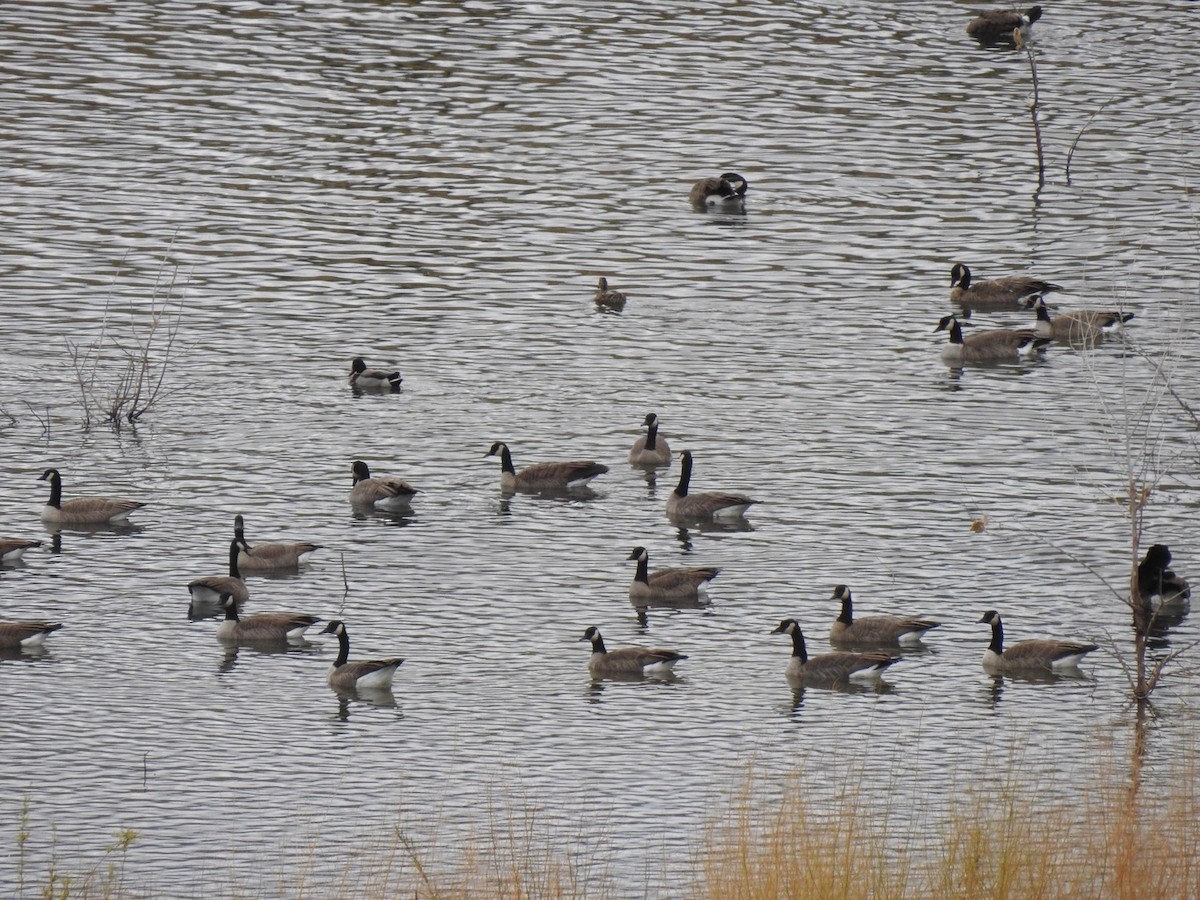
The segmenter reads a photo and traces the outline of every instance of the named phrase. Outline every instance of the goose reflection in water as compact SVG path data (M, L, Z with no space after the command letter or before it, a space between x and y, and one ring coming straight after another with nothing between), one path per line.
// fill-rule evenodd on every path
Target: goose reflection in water
M399 705L392 690L387 688L371 689L350 689L330 688L337 697L338 705L337 719L342 722L348 722L351 718L351 711L354 706L365 708L390 709L397 710L396 719L403 719L403 713L399 711Z

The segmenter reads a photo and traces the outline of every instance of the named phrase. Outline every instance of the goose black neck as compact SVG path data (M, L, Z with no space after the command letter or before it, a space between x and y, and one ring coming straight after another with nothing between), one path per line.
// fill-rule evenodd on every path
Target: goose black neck
M593 653L606 654L607 652L602 636L597 633L591 640Z
M800 659L802 664L808 662L808 656L804 637L798 625L792 632L793 651L792 656Z
M993 619L991 624L992 630L992 638L988 648L998 655L1002 655L1003 651L1003 631L1002 622L998 616Z
M237 562L238 556L240 549L240 543L236 537L230 544L229 561L229 575L234 578L240 578L240 575Z
M837 621L849 626L853 624L852 595L847 591L843 593L841 600L842 602L840 615L837 617Z
M506 444L501 446L501 455L502 471L515 475L515 470L510 451Z
M949 342L952 344L964 344L962 329L960 324L956 318L952 320L949 332Z
M349 656L349 640L347 632L344 625L336 631L339 643L339 653L333 664L334 668L339 668L347 663Z
M225 617L226 621L239 622L239 617L235 603L231 598L229 603L225 608Z
M658 428L657 423L654 423L648 426L647 435L645 445L645 450L652 451L656 449L656 443Z
M61 508L61 494L62 490L61 479L56 471L50 478L50 497L47 505L57 508Z
M964 291L969 290L971 283L971 273L968 267L963 266L959 282L959 287Z
M635 576L635 580L649 585L648 570L648 554L642 552L637 559L637 570Z
M681 497L687 496L690 479L692 472L692 459L690 454L684 454L681 459L681 473L679 482L674 491L675 494Z

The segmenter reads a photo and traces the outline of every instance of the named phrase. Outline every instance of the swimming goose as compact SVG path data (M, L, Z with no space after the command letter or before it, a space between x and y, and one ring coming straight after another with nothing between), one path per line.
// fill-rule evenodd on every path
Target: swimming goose
M275 643L303 640L306 630L321 620L316 616L298 613L265 613L242 617L238 614L236 601L231 593L224 593L219 600L225 612L225 620L217 627L216 639L227 642L268 642Z
M1032 6L1023 13L1010 9L997 9L982 11L965 27L969 36L984 44L1006 42L1013 43L1013 30L1020 29L1023 35L1028 34L1029 26L1040 19L1043 11L1041 6Z
M11 563L19 561L27 550L41 546L41 541L37 540L13 539L0 539L0 563Z
M209 576L193 580L188 585L188 589L194 603L205 604L212 606L221 604L223 594L230 594L236 603L244 603L249 597L248 590L240 575L238 564L238 558L241 547L240 543L236 538L230 543L229 558L229 576Z
M530 492L562 490L584 487L592 479L609 471L608 466L591 461L568 461L535 463L516 472L508 446L502 442L495 442L484 456L500 455L501 461L501 489L505 492L521 491Z
M926 632L941 625L936 621L887 615L876 615L855 619L853 614L852 595L847 585L836 585L831 599L841 600L841 613L830 628L830 643L841 644L894 645L919 643Z
M594 298L594 302L597 307L619 311L623 310L627 301L626 295L616 289L610 289L606 277L600 276Z
M1135 314L1118 311L1084 310L1060 312L1052 316L1044 300L1039 297L1035 302L1036 320L1035 331L1041 337L1069 341L1093 340L1101 336L1104 332L1118 328L1133 318Z
M811 682L840 682L852 679L872 681L878 680L885 669L902 658L881 651L845 652L831 652L810 657L807 652L805 640L801 628L795 619L783 619L771 633L776 634L786 633L791 635L793 644L792 656L785 673L789 679Z
M101 497L78 497L65 502L61 500L62 491L61 476L57 469L47 468L37 480L49 480L51 491L49 499L41 514L42 521L48 524L69 525L92 525L115 524L124 522L133 511L143 507L145 503Z
M419 491L403 480L397 478L379 477L372 477L368 465L363 461L357 460L352 463L353 486L350 496L351 503L356 506L373 508L391 511L410 508L412 499Z
M383 389L394 390L400 387L403 378L398 370L390 371L380 369L368 368L363 358L357 357L352 360L352 364L349 376L349 381L352 386L365 389Z
M588 664L588 669L593 678L612 676L636 676L648 674L669 672L677 662L688 657L673 650L630 647L608 652L597 626L588 627L579 641L591 641L592 651Z
M1027 309L1032 299L1062 288L1059 285L1029 276L1007 276L981 281L973 281L970 269L965 264L957 263L952 268L950 298L952 302L964 307L996 311L1007 309Z
M689 198L693 206L702 207L713 205L741 205L748 188L748 182L737 173L728 172L715 177L708 177L695 182L690 191Z
M1167 611L1184 611L1190 606L1190 585L1185 579L1168 569L1172 556L1168 546L1160 544L1155 544L1149 548L1138 568L1138 590L1142 599L1150 602L1152 609Z
M330 620L320 634L336 634L339 641L339 652L327 675L327 682L332 688L347 689L390 689L397 668L404 662L403 658L394 658L379 660L363 660L349 661L349 637L343 621L339 620Z
M703 492L688 494L693 465L691 450L681 451L681 474L679 482L668 498L666 506L667 515L672 518L698 519L705 518L735 518L743 515L749 506L757 501L745 495L727 492Z
M993 674L1000 673L1075 667L1086 654L1099 649L1096 644L1065 640L1037 639L1018 642L1007 649L1003 648L1003 628L1000 615L993 609L984 614L978 623L989 623L992 629L992 639L984 653L983 666L985 671Z
M949 340L942 350L942 360L949 365L958 365L969 362L993 362L1018 359L1022 356L1032 356L1049 344L1051 339L1038 337L1034 329L991 329L974 333L964 338L961 326L954 315L947 315L940 320L935 332L948 330Z
M42 645L49 634L62 628L63 624L38 621L20 621L18 622L0 622L0 649L34 648Z
M238 562L239 570L245 572L264 572L294 569L322 546L309 542L300 542L287 544L279 543L261 544L251 548L244 538L244 518L238 513L235 517L235 537L240 543Z
M629 462L633 465L650 467L669 466L671 461L671 452L666 439L658 437L659 420L657 415L652 412L647 414L642 424L647 428L647 433L638 437L629 453Z
M648 551L643 546L634 547L627 559L637 559L637 569L629 591L630 600L636 603L640 601L696 599L704 592L708 582L718 576L720 569L715 567L686 567L659 569L651 573L648 568Z

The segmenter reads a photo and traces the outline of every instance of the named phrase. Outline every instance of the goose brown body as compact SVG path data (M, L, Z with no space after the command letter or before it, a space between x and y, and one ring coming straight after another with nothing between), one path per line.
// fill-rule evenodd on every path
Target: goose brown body
M627 296L620 291L610 288L607 279L602 276L598 278L597 288L594 295L594 303L598 307L615 311L623 310L627 302Z
M1106 332L1118 328L1133 318L1135 314L1112 310L1078 310L1051 314L1046 304L1039 298L1034 305L1036 313L1035 331L1039 336L1065 342L1094 340L1100 337Z
M37 540L17 539L0 539L0 563L14 563L20 560L26 551L41 546L41 541Z
M966 25L967 34L981 43L988 44L1007 42L1014 43L1013 32L1018 29L1023 33L1027 33L1030 25L1039 20L1043 11L1040 6L1032 6L1024 12L1002 8L982 11Z
M658 416L653 412L647 414L642 423L647 429L646 434L639 436L634 443L629 453L629 461L631 465L650 467L669 466L671 461L671 451L667 441L658 435L659 425Z
M627 559L637 559L637 569L629 591L630 600L635 603L659 600L689 600L698 598L708 583L719 574L720 570L714 567L682 567L661 569L651 572L648 566L648 551L641 546L633 548Z
M680 481L667 499L666 510L668 517L677 519L739 518L756 501L743 494L717 491L689 493L693 464L693 459L690 451L685 450L680 453L681 467Z
M239 570L246 573L286 571L295 569L312 553L321 548L321 545L308 542L258 544L252 548L246 541L244 535L244 518L239 513L235 518L235 539L239 542L240 548L238 559Z
M372 476L368 466L363 460L355 460L352 465L353 486L350 495L351 503L356 506L390 510L401 510L411 507L411 501L419 491L404 480L396 478Z
M62 492L61 475L57 469L47 468L38 479L49 481L51 490L50 497L41 514L42 521L48 524L65 525L98 525L115 524L125 521L132 512L143 507L145 503L104 497L79 497L64 502L61 498Z
M855 618L853 612L853 597L847 585L837 585L831 598L841 601L841 613L830 628L830 643L845 645L895 646L906 643L918 643L927 631L939 627L940 623L932 620L888 615L877 615Z
M592 479L609 471L608 466L589 460L539 462L517 471L513 464L510 450L504 442L495 442L484 456L499 456L501 460L501 490L507 492L531 492L568 490L583 487Z
M978 622L990 624L992 629L992 640L984 653L983 670L994 674L999 673L1044 670L1075 667L1085 655L1098 649L1096 644L1070 640L1038 639L1022 641L1005 648L1003 644L1004 633L1001 618L995 610L989 610Z
M687 659L686 655L668 649L631 647L608 651L598 628L594 626L587 628L579 641L588 641L593 645L588 665L589 672L593 678L629 676L640 676L650 672L669 672L679 660Z
M229 560L229 574L225 576L206 576L189 582L188 589L194 603L211 605L220 605L222 596L227 594L232 596L236 603L244 603L249 597L248 589L240 576L238 558L241 547L240 543L236 538L230 543Z
M1019 310L1027 309L1034 298L1061 289L1060 285L1030 276L1004 276L993 279L975 281L968 266L957 262L951 269L950 301L969 309L977 309L986 311Z
M951 315L942 318L934 331L948 331L948 343L942 348L942 360L949 365L958 365L974 362L1000 362L1020 359L1024 355L1035 354L1050 343L1050 339L1039 337L1033 329L991 329L965 336L956 317Z
M689 200L693 206L701 208L712 205L741 205L748 188L747 180L736 173L728 172L720 175L701 179L694 183L689 193Z
M236 602L231 594L223 594L221 604L225 611L225 620L217 627L216 636L220 641L242 643L277 643L302 640L307 629L321 620L317 616L299 613L264 613L243 617L239 616Z
M793 619L785 619L770 633L775 634L787 633L792 637L793 649L791 658L785 671L788 678L796 681L834 683L855 680L877 680L885 669L899 661L900 657L880 651L847 652L839 651L809 656L807 652L806 643L799 623Z
M0 649L7 649L11 650L23 647L30 648L40 646L45 640L47 636L63 627L62 623L53 623L42 621L18 621L14 622L0 622Z
M339 652L327 675L327 682L331 687L344 690L363 689L390 689L396 670L404 662L403 658L395 658L372 660L349 660L349 637L344 623L340 620L330 620L320 634L336 634L339 641Z

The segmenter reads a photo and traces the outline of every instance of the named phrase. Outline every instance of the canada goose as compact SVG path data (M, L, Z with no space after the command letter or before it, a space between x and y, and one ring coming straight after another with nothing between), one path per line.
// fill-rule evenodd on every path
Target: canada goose
M132 512L143 507L145 503L100 497L81 497L62 502L62 485L59 470L48 467L37 480L49 480L51 491L49 499L41 514L42 521L49 524L68 525L92 525L115 524L125 521Z
M1156 544L1149 548L1138 568L1138 588L1141 599L1150 603L1154 610L1175 611L1186 610L1190 605L1190 584L1168 568L1172 558L1171 552L1166 545Z
M1023 13L1010 9L995 9L982 11L965 27L969 36L984 44L1004 42L1012 43L1014 30L1020 29L1023 34L1027 34L1030 25L1039 20L1043 11L1041 6L1032 6Z
M585 486L592 479L609 471L608 466L591 461L568 461L535 463L516 472L508 446L502 442L495 442L484 456L500 455L501 461L501 489L505 492L521 491L532 492L573 489Z
M363 358L355 357L352 362L349 378L350 384L356 387L366 389L384 389L393 390L399 388L403 379L399 370L389 371L378 369L368 368Z
M13 539L0 539L0 563L13 563L19 561L27 550L41 546L41 541L35 540Z
M1021 641L1004 650L1003 643L1003 628L1000 615L993 609L984 614L978 623L989 623L992 629L992 639L983 656L983 669L990 673L996 673L1076 667L1081 659L1088 653L1099 649L1096 644L1065 640L1041 639Z
M579 641L591 641L592 651L587 668L593 678L612 676L639 676L645 674L669 672L677 662L688 657L673 650L636 647L623 648L611 652L607 651L602 637L597 627L588 627Z
M846 652L839 651L821 654L810 657L807 652L805 640L800 626L795 619L783 619L771 633L776 634L786 633L791 635L793 644L792 656L785 673L789 679L811 682L840 682L852 679L872 681L878 680L884 670L899 661L900 657L880 651Z
M19 622L0 622L0 649L11 649L40 647L49 634L62 628L63 624L38 621L21 621Z
M395 478L379 477L372 477L368 465L363 461L357 460L352 463L353 485L349 500L356 506L369 507L391 511L410 508L412 499L419 491L403 480Z
M321 620L316 616L298 613L264 613L239 618L236 601L231 593L223 593L219 603L225 611L225 620L217 627L216 639L227 642L279 642L303 640L305 631Z
M713 205L741 205L748 188L748 182L737 173L728 172L718 176L705 178L695 182L690 191L689 198L693 206L702 207Z
M339 641L339 652L327 675L327 682L331 687L341 689L390 689L397 668L404 662L403 658L395 658L380 660L363 660L349 661L349 637L344 623L340 620L330 620L320 634L336 634Z
M212 605L220 605L224 594L230 594L236 603L244 603L249 597L248 590L240 575L238 560L241 544L236 538L230 543L229 558L229 576L209 576L193 580L188 585L188 589L194 603Z
M1060 289L1059 285L1028 276L1005 276L989 280L973 281L970 269L965 264L957 263L952 267L950 298L952 302L964 307L996 311L1006 309L1027 309L1032 298Z
M935 332L948 330L949 340L942 350L942 360L949 365L959 365L970 362L994 362L1019 359L1023 355L1034 355L1052 341L1048 338L1040 338L1033 329L991 329L976 333L964 338L961 326L954 315L947 315L940 320Z
M619 311L623 310L628 299L625 294L614 289L610 289L606 278L602 276L598 278L598 283L594 298L594 302L597 307Z
M237 563L241 572L268 572L294 569L322 546L308 542L300 542L288 544L278 543L261 544L251 548L244 539L244 518L239 513L235 517L235 539L241 544Z
M836 585L831 599L841 600L841 613L830 628L830 642L836 644L894 645L919 643L926 632L941 625L936 621L887 615L876 615L855 619L853 615L852 594L847 585Z
M1052 316L1043 299L1039 297L1035 300L1036 321L1035 330L1040 337L1056 339L1062 341L1079 341L1094 340L1105 332L1119 327L1133 318L1135 314L1118 311L1083 310L1060 312Z
M643 546L633 548L627 559L637 559L637 569L629 591L630 600L634 602L660 600L682 600L695 599L704 592L707 584L719 574L719 567L686 567L659 569L651 573L648 568L648 551Z
M681 474L679 482L668 498L666 505L667 515L672 518L698 519L705 518L735 518L743 515L748 507L756 501L745 495L726 492L702 492L689 494L688 490L693 466L692 451L686 450L681 452Z
M629 453L629 461L632 465L643 466L669 466L671 461L671 452L666 439L658 437L659 420L657 415L652 412L647 414L642 424L647 428L647 433L638 437Z

